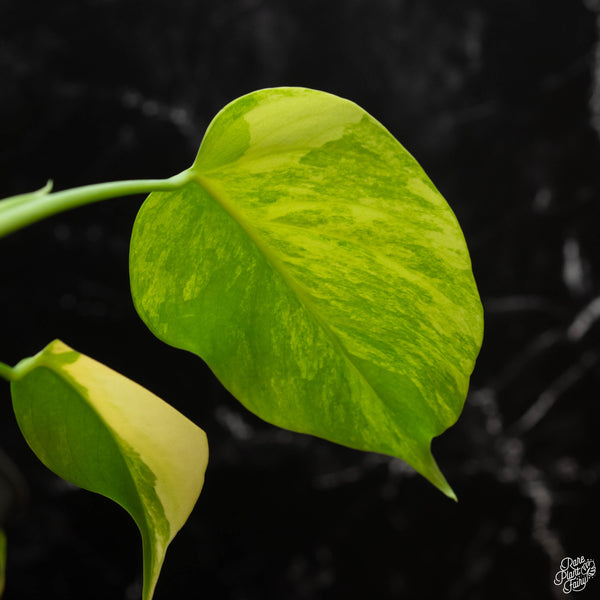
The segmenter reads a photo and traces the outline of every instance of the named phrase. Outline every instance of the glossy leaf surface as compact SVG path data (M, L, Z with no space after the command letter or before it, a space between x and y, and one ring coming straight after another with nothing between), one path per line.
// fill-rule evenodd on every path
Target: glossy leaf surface
M417 163L381 124L352 102L321 92L299 88L273 88L252 93L227 105L211 123L192 168L195 180L175 193L151 193L137 216L131 243L130 268L133 299L140 316L161 340L201 356L229 391L249 409L270 423L360 449L401 457L450 497L454 494L436 465L430 450L431 439L455 422L461 412L482 336L482 311L464 238L453 212Z
M73 350L58 340L33 357L22 361L14 370L20 375L11 384L14 409L20 429L31 448L44 464L61 477L81 487L111 498L128 511L139 527L142 537L144 561L144 600L152 597L168 545L187 519L201 491L208 455L206 437L203 431L169 405L142 387L98 362Z

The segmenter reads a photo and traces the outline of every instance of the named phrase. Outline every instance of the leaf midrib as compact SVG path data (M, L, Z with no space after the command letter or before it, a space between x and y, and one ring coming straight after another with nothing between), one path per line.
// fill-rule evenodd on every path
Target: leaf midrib
M198 174L195 179L196 183L202 187L227 213L242 229L259 250L274 270L281 276L283 280L292 291L305 310L326 333L332 342L341 352L351 367L358 373L360 377L381 403L386 412L390 411L384 399L370 379L361 369L338 336L322 318L309 295L302 284L291 275L281 260L274 254L269 246L263 241L259 231L246 220L241 213L237 211L227 196L212 185L210 178ZM419 446L422 442L417 437L412 438Z

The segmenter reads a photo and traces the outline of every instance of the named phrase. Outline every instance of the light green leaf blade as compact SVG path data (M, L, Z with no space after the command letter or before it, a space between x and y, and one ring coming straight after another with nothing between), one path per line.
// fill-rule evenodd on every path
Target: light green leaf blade
M131 239L130 268L132 294L138 313L157 337L174 346L192 351L204 359L228 390L250 410L270 423L360 449L401 457L447 495L455 497L430 453L431 440L455 422L461 411L483 334L482 310L465 241L453 212L414 159L381 124L352 102L321 92L299 88L277 88L254 92L227 105L211 123L191 170L196 180L175 193L151 193L138 214Z
M14 411L21 431L33 451L44 464L61 477L81 487L111 498L128 511L140 529L143 544L144 580L143 599L148 600L152 598L168 545L186 521L194 506L202 488L208 457L208 448L204 432L172 407L144 388L102 364L70 348L59 341L54 341L38 354L19 363L15 368L16 378L11 384Z

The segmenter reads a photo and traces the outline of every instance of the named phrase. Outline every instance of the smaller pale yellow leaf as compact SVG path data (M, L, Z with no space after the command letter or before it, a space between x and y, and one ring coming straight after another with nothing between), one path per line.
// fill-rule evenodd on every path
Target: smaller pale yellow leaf
M61 477L83 488L105 495L123 506L134 518L142 535L144 559L144 600L152 598L168 545L188 518L202 489L208 458L208 448L205 433L175 409L141 386L98 362L73 350L60 341L55 341L34 357L24 360L15 367L17 378L12 384L13 404L19 425L28 443L42 462Z

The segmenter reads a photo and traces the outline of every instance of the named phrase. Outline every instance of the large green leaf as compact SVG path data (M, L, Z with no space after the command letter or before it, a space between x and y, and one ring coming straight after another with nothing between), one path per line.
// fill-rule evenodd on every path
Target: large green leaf
M192 351L204 359L228 390L253 412L271 423L353 447L401 457L449 496L454 496L430 453L431 439L455 422L462 409L469 380L482 339L482 311L464 238L453 212L414 159L385 128L356 104L326 93L299 88L276 88L251 93L227 105L211 123L191 170L195 180L176 192L151 194L141 208L133 229L130 258L131 288L137 312L156 335L169 344Z
M208 457L206 437L203 431L169 405L142 387L98 362L73 350L58 340L33 357L22 361L14 370L17 378L11 384L14 409L20 429L31 448L44 464L61 477L81 487L111 498L128 511L138 525L142 536L144 564L144 600L152 597L168 545L187 519L201 491Z

